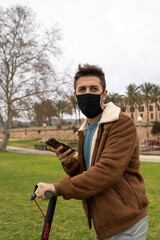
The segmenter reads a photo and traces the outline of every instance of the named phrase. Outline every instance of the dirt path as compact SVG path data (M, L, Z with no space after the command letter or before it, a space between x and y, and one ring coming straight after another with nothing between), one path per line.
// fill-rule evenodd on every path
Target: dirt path
M20 147L7 146L7 151L12 152L24 153L33 154L48 155L55 155L54 153L49 151L45 151L33 149L22 148ZM156 155L158 156L152 155L140 155L140 160L146 162L160 162L160 156Z
M160 155L140 155L140 160L146 162L160 162Z
M48 151L43 150L45 151L33 149L31 149L19 147L9 146L7 146L7 151L10 152L24 153L29 154L33 154L48 155L55 155L55 153Z

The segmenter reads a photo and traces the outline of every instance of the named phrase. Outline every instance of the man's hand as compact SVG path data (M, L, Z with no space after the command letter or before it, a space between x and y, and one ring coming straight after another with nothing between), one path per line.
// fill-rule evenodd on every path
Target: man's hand
M53 195L56 195L54 184L42 183L41 181L38 185L38 187L35 192L35 193L38 198L43 198L41 199L47 200L47 198L45 196L45 192L49 191L53 193Z
M63 146L61 146L56 149L55 149L50 146L47 147L48 150L56 153L57 157L61 162L63 165L67 165L71 163L72 159L72 157L77 153L75 152L74 152L70 154L69 153L73 150L69 149L66 151L62 153L60 152L63 148Z

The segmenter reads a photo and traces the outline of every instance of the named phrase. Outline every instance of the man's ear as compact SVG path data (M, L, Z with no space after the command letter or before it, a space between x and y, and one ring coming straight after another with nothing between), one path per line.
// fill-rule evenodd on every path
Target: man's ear
M106 89L103 94L103 101L106 99L108 91Z
M76 92L74 92L74 96L77 102Z

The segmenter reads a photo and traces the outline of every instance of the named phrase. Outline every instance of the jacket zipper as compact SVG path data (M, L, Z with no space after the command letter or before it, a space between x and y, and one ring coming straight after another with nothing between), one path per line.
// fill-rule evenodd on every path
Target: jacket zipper
M90 202L91 198L89 198L87 199L88 207L89 221L89 228L91 228L91 221L92 217L91 204ZM92 166L94 166L96 157L97 155L98 150L101 138L102 134L102 126L100 126L100 136L98 140L98 144L94 157Z
M127 202L122 195L117 189L114 185L113 187L114 191L116 192L122 201L125 206L127 206Z

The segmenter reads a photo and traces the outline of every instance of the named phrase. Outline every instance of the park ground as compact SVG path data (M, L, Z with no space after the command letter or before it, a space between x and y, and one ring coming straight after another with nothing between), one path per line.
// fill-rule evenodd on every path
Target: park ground
M0 200L0 212L1 216L0 221L0 239L17 240L26 240L31 239L36 240L40 239L43 223L43 217L36 206L34 202L30 201L30 195L32 192L35 184L41 181L46 182L60 181L60 178L64 176L64 172L59 161L56 157L55 154L48 151L41 151L33 149L15 147L13 146L7 146L7 152L0 152L0 166L1 170L0 179L0 189L2 194ZM57 239L55 240L94 240L94 230L88 230L86 218L82 209L81 201L73 200L67 201L60 197L58 199L49 240ZM160 166L160 156L140 156L141 162L141 172L144 177L146 185L147 196L149 199L150 203L148 207L149 217L149 226L147 240L160 240L160 204L159 206L160 198L159 178ZM38 198L38 201L44 213L46 212L48 201L44 201Z

